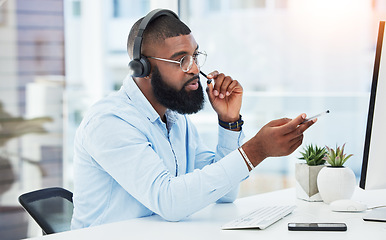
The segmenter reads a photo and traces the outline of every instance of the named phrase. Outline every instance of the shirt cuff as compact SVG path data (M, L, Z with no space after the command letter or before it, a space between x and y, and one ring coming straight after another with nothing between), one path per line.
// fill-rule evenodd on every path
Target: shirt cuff
M248 167L245 162L238 150L236 149L229 154L220 161L219 162L224 169L229 178L231 182L232 186L237 186L238 184L249 176L249 171Z
M220 126L218 126L219 130L218 129L219 136L218 145L225 149L234 150L241 146L242 144L242 140L243 140L245 136L243 130L237 131L228 130Z

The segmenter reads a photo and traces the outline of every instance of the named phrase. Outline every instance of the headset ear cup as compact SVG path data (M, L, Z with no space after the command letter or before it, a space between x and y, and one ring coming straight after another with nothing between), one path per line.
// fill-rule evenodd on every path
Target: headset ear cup
M129 66L132 71L132 76L135 77L140 77L143 73L143 69L142 65L140 61L136 59L135 59L131 61L130 60Z
M175 13L170 10L164 9L155 9L146 15L142 20L138 28L138 33L134 40L133 47L133 56L134 60L130 61L129 66L132 72L131 72L133 77L145 77L149 75L151 71L151 65L147 58L141 54L141 48L143 37L144 32L148 24L155 19L161 16L167 15L179 19L179 18Z
M135 59L131 61L130 60L129 67L131 68L133 77L145 77L149 75L151 70L151 66L150 63L146 57L142 57L139 59Z
M151 71L151 65L148 59L147 58L142 56L140 60L141 64L143 68L143 72L141 76L139 77L145 77L149 75Z

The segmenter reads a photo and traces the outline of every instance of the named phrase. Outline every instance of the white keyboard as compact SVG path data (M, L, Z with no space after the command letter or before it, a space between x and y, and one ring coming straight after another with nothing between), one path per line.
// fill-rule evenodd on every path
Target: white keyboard
M264 229L283 218L291 213L297 206L269 206L261 207L226 224L221 227L225 230L232 229L246 229L251 228Z

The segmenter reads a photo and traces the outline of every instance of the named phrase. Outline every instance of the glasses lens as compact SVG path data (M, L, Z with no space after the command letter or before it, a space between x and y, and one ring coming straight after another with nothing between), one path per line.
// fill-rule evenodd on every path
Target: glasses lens
M206 53L204 52L199 52L193 56L189 55L184 56L181 60L180 63L181 69L185 72L189 71L192 67L193 66L193 62L195 62L199 68L203 66L206 60Z
M185 56L181 59L180 64L181 69L185 72L189 71L192 67L193 63L193 57L191 55L187 55Z
M206 59L207 55L205 52L198 52L196 56L195 57L195 61L198 66L201 67L205 64Z

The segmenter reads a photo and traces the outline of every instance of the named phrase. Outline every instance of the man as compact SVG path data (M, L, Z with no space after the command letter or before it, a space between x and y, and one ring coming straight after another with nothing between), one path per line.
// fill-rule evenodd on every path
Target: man
M243 90L239 82L217 71L212 72L208 76L214 83L207 83L206 90L210 102L219 119L218 135L218 145L215 153L202 143L195 127L186 114L196 113L203 107L204 95L199 76L199 48L189 28L176 17L165 15L156 18L146 26L140 53L147 58L151 67L149 75L138 77L127 76L121 89L94 105L85 117L78 129L75 140L74 171L74 213L72 223L74 229L156 214L169 221L178 221L214 202L233 202L237 196L239 183L246 178L251 170L267 157L288 155L301 145L304 131L314 123L314 121L303 122L305 118L303 114L292 120L286 118L272 121L266 125L251 139L243 144L242 122L240 112ZM135 23L130 32L128 40L128 51L132 60L135 41L142 18Z

